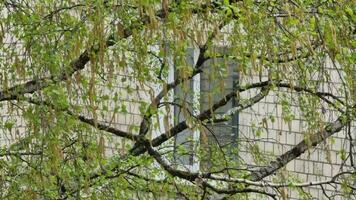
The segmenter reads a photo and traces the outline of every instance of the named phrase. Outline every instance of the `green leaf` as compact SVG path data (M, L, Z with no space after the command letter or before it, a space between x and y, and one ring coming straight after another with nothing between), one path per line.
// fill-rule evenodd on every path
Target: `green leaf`
M10 132L11 130L15 124L15 122L11 121L6 121L4 124L4 128L8 129Z

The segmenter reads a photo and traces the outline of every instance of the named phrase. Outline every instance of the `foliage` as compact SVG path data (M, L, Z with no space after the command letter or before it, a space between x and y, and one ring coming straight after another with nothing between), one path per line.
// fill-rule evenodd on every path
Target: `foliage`
M163 0L87 0L39 1L1 0L0 5L0 157L0 195L1 199L189 199L214 199L218 198L245 199L265 197L287 199L291 189L301 198L310 199L313 195L307 191L313 186L321 189L326 199L335 194L350 199L355 193L354 123L356 114L355 55L354 1L308 1L296 0L288 1L222 0L209 1ZM325 163L331 163L330 147L326 139L335 136L338 131L343 131L343 140L349 148L339 150L340 170L327 180L298 180L293 172L286 172L286 166L304 153L320 147L327 153ZM276 132L280 136L302 135L301 139L287 150L279 153L263 151L260 141ZM237 140L221 142L226 130L236 130L236 124L231 124L237 115L245 112L252 116L251 134L245 137L243 132ZM274 110L253 116L254 106L272 94ZM199 78L211 85L205 92L198 92L190 86ZM176 160L179 156L189 158L200 170L190 168ZM304 124L299 134L292 130L295 120L302 120ZM188 135L186 144L178 144L177 139L181 131ZM227 80L235 73L240 75L231 88ZM289 130L276 130L273 124L285 124ZM333 186L334 190L325 192L325 186ZM226 128L216 128L223 124Z

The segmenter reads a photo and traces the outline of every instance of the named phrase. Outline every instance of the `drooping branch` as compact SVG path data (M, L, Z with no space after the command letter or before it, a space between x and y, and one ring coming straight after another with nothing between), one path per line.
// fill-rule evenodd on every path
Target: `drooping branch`
M220 176L211 175L208 179L226 182L236 183L250 185L250 186L263 187L279 188L286 187L302 187L317 186L322 185L335 183L338 184L337 180L340 176L347 175L355 175L356 171L344 171L346 172L341 172L337 174L336 174L331 178L327 180L323 181L316 181L297 183L275 183L268 181L252 181L247 179L239 178L224 177Z
M330 104L336 108L342 113L345 112L339 108L333 103L326 98L327 97L329 97L335 100L341 104L345 106L347 104L335 95L331 93L327 92L325 92L313 91L312 89L305 87L301 87L297 86L287 83L277 83L276 86L282 88L288 88L296 91L297 92L305 92L314 95L318 97L327 103Z
M0 91L0 101L13 100L19 99L22 95L26 94L30 94L43 89L47 87L52 84L56 84L67 79L71 76L76 72L84 69L86 64L90 61L91 54L96 54L100 51L99 45L95 45L90 48L84 51L77 59L73 60L67 68L62 70L61 74L55 76L45 77L28 81L28 82L11 87L11 88ZM114 35L111 35L107 38L105 48L112 46L116 43ZM131 30L125 29L123 32L121 39L129 37L131 34Z
M324 127L324 129L318 132L313 134L309 137L302 140L301 142L291 149L278 157L268 165L257 169L253 171L250 175L250 180L257 181L261 180L266 177L271 175L278 170L283 167L288 163L298 157L306 151L311 147L315 147L322 142L332 135L340 131L344 127L351 121L352 121L354 117L353 113L346 113L342 115L336 120L332 123L330 123ZM356 105L352 108L355 109Z
M243 103L241 103L238 105L228 110L225 114L214 116L214 118L210 120L208 120L208 123L217 123L226 121L233 115L240 112L245 109L249 108L254 105L260 101L265 97L268 95L268 91L262 91L253 97L247 100L247 102Z
M26 82L26 83L14 86L6 90L2 91L0 91L0 101L10 100L14 100L19 99L22 95L26 94L30 94L47 87L51 84L54 84L64 80L69 76L80 70L84 68L84 67L89 61L89 51L85 50L77 59L71 62L70 66L70 70L64 70L59 76L55 77L53 76L45 78L41 78L37 80L33 80Z
M61 111L73 117L78 120L95 128L112 134L116 136L132 140L137 140L138 136L128 132L126 132L108 125L101 123L96 120L90 118L84 117L86 116L76 114L71 111L71 110L63 108L59 108L47 101L41 101L33 99L27 98L25 98L26 101L33 104L38 105L44 105L52 109Z
M311 46L312 46L312 52L309 48L305 47L300 47L296 48L297 55L293 55L293 53L289 51L282 52L277 55L276 54L276 58L271 58L266 55L257 55L254 59L260 60L264 60L266 61L280 64L292 62L299 60L305 59L310 57L313 56L313 51L316 49L321 45L317 42L313 42ZM224 53L222 54L218 54L211 57L212 58L226 58L237 61L237 62L241 60L240 58L236 56ZM250 53L245 53L245 52L240 56L248 58L252 58L254 56Z
M237 90L238 91L241 92L254 88L264 87L268 86L269 83L270 85L270 81L263 81L265 82L260 82L248 85L244 87L240 87L235 91L230 92L209 108L197 116L195 118L201 121L203 121L211 118L214 112L215 111L221 107L225 105L233 98L237 97ZM157 137L152 140L152 145L155 147L160 145L176 135L182 131L188 128L187 122L186 121L182 121L174 127L169 130L168 132L161 135ZM136 145L130 150L131 154L136 155L136 156L141 154L145 152L144 146L140 146ZM262 92L263 93L268 93L269 89L268 88L264 88ZM260 99L261 98L257 98L254 100L259 101Z
M277 195L269 193L265 191L260 190L252 188L236 189L224 189L215 187L207 182L202 182L203 186L205 186L209 188L215 192L219 194L236 195L234 194L245 193L256 193L265 195L271 197L273 199L277 200L276 195L277 197Z
M248 187L252 186L264 188L269 187L273 188L294 187L301 187L299 188L314 186L321 186L327 184L341 184L337 180L340 176L345 175L354 175L356 171L346 172L342 172L335 175L329 180L323 181L319 181L303 183L284 184L269 182L265 182L260 180L256 181L252 181L247 179L243 179L227 177L221 177L213 175L210 173L204 173L185 171L176 169L165 160L160 153L154 150L150 142L146 139L147 140L140 140L139 143L145 146L150 156L152 156L167 172L173 176L181 178L189 181L196 185L209 188L215 192L221 194L227 194L231 195L239 193L250 193L248 192L256 193L260 193L271 197L276 200L276 195L260 190ZM243 184L247 187L240 189L232 189L230 188L226 189L217 187L210 184L208 180L223 181L221 182ZM326 130L335 131L339 130L338 126L333 128L326 128ZM320 140L321 137L312 137L317 138L316 140L312 139L312 142L323 141L325 138Z
M176 169L171 165L167 162L164 159L160 153L153 149L152 145L150 144L149 140L142 140L138 142L143 145L144 145L148 152L168 173L175 177L178 177L189 181L197 185L198 186L205 188L205 187L210 189L219 194L225 194L248 193L258 193L266 195L272 197L274 200L276 195L268 193L264 191L256 189L245 187L247 188L235 189L229 189L221 188L212 185L207 181L212 180L212 175L209 173L204 173L185 171L177 169Z

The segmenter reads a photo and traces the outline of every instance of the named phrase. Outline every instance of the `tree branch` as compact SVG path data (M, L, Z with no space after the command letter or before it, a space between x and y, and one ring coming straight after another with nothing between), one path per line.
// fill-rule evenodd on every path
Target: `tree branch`
M72 61L67 69L63 69L61 74L54 76L47 77L41 78L34 80L28 81L28 82L11 87L11 88L0 91L0 101L13 100L19 99L22 95L27 94L31 94L37 91L47 87L51 84L55 84L67 79L76 72L85 68L85 65L89 62L91 54L95 54L99 52L99 45L95 45L90 48L86 50L76 59ZM113 35L112 35L107 38L105 48L112 46L116 43ZM128 29L125 29L123 32L122 38L126 38L130 36L132 32Z
M280 156L275 160L271 162L268 166L261 167L250 174L250 180L257 181L261 180L266 177L271 175L278 170L283 167L289 162L293 160L298 157L305 152L308 148L316 146L329 137L334 134L338 132L345 126L353 119L353 113L346 113L342 115L333 123L329 123L324 129L319 132L313 134L309 137L304 139L298 144L294 147ZM356 105L352 108L355 109Z
M67 109L60 109L56 107L52 104L46 101L39 101L29 98L25 98L26 101L33 104L38 105L44 105L52 109L57 110L64 112L69 115L75 118L80 121L100 130L108 132L113 134L116 136L126 138L132 140L137 140L138 136L131 133L126 132L115 128L109 125L103 124L105 123L100 123L93 119L88 118L82 115L78 115Z
M182 121L174 127L169 130L168 132L161 135L157 137L152 140L152 145L155 147L160 145L171 138L178 134L180 132L188 128L186 121ZM210 118L212 115L214 111L223 106L229 101L233 98L237 96L237 92L236 91L232 91L217 102L210 108L204 111L195 118L200 119L198 120L203 121ZM241 87L237 88L237 91L241 92L254 88L264 87L268 85L271 81L263 81L265 82L260 82L245 86L246 87ZM130 153L136 156L141 154L145 152L145 150L143 146L139 146L135 145L130 151ZM265 92L269 90L266 87Z
M267 195L273 198L274 200L276 195L268 193L264 191L259 190L250 188L234 189L224 189L218 188L210 184L205 180L203 179L210 179L212 174L208 173L198 173L186 171L184 171L173 168L173 166L167 163L164 159L159 153L160 152L155 151L152 146L148 140L143 140L139 142L139 143L144 145L148 152L166 171L173 176L177 177L182 178L189 181L194 183L199 186L204 188L206 187L211 189L215 192L219 194L226 194L247 193L258 193Z

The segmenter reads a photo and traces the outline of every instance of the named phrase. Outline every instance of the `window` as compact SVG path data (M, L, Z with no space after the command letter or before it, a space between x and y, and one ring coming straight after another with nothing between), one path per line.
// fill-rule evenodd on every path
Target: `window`
M182 92L184 86L177 87L174 92L174 97L178 103L185 102L189 102L189 104L185 106L195 114L208 109L212 106L212 104L220 99L226 94L234 90L239 80L238 72L236 63L221 58L207 60L204 64L203 69L204 72L185 83L185 90ZM195 170L199 169L201 164L208 167L210 162L211 150L209 147L213 144L217 144L221 147L226 149L229 154L233 156L234 152L230 149L236 149L237 145L239 116L236 113L230 120L220 123L211 124L206 126L205 130L201 133L197 131L192 132L192 131L188 129L178 134L175 138L175 159L176 163L191 168ZM185 112L180 106L175 106L174 110L175 124L176 124L184 120ZM222 114L237 105L238 101L234 98L225 105L217 110L215 114ZM201 160L197 159L194 153L200 144L202 148L206 148L208 156ZM189 48L187 51L187 63L193 66L197 57L193 48Z

